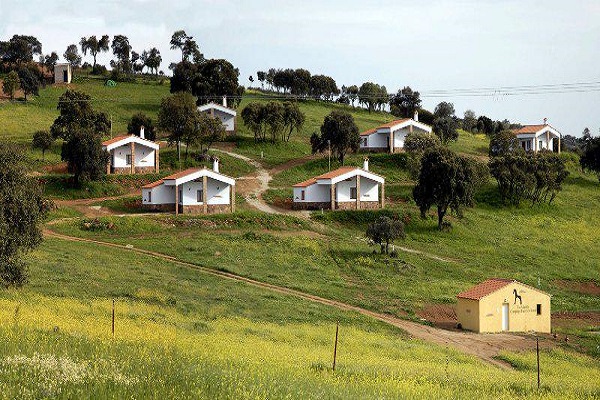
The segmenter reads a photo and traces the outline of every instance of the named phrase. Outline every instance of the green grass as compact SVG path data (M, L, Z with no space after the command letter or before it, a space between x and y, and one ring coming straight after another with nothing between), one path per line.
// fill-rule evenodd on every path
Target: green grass
M98 181L93 181L84 183L79 187L74 186L71 175L44 175L37 178L43 183L45 195L53 199L60 199L65 200L95 198L104 197L119 196L130 192L139 190L144 184L152 182L165 175L165 173L160 174L126 175L107 175Z
M177 153L175 148L171 149L162 149L160 153L160 166L163 171L167 168L171 170L176 170L194 167L200 167L204 166L211 169L213 168L212 161L196 161L191 153L188 155L188 159L185 161L184 153L183 151L181 161L177 161ZM221 173L236 178L250 174L255 171L256 168L245 161L228 155L218 151L209 151L209 155L213 155L218 157L220 161L219 169ZM193 150L194 154L197 150Z
M27 257L31 267L31 282L25 289L0 291L0 393L3 398L232 398L423 398L440 397L463 398L540 398L535 385L534 355L530 353L501 355L516 369L502 370L452 350L408 339L398 330L363 317L205 274L161 260L119 249L111 249L48 238L42 246ZM600 395L600 371L595 359L561 350L542 351L542 398L586 398ZM335 324L338 320L341 325L336 373L330 370ZM116 299L115 339L110 337L111 300Z
M459 129L459 135L458 140L449 144L449 148L457 152L468 155L477 156L487 156L489 151L489 138L483 134L473 134Z

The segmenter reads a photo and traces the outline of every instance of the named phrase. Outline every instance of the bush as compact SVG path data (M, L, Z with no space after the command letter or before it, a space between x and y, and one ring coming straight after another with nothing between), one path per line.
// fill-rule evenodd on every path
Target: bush
M113 222L100 220L97 218L94 219L86 219L82 220L80 225L80 229L86 231L91 231L96 232L94 231L114 230L115 226Z
M103 65L97 64L92 68L91 73L91 74L96 75L106 75L108 72L107 68ZM84 63L83 68L86 68L86 64L88 64L87 65L89 69L89 63Z
M20 287L24 285L28 282L28 270L26 264L22 260L15 258L10 258L6 259L0 259L0 283L5 287L13 286Z

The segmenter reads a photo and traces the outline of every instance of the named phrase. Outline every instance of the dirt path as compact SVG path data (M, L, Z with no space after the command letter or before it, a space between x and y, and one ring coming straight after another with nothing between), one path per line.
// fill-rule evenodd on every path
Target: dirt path
M114 200L127 197L131 197L133 195L138 195L140 191L132 191L125 194L117 196L110 196L98 198L94 198L70 200L54 200L55 204L59 206L70 207L82 213L86 217L97 217L113 215L119 214L106 207L98 206L92 206L92 204L108 200Z
M292 296L317 303L334 307L346 311L352 311L375 319L399 328L416 338L443 346L448 346L468 354L476 356L489 363L505 369L511 368L508 364L493 358L503 351L516 351L528 349L532 349L535 343L533 338L522 335L500 334L486 335L464 332L444 330L401 319L337 301L291 289L255 280L231 273L211 269L183 261L171 256L156 252L118 244L69 236L57 233L47 228L44 231L44 235L64 240L93 244L130 251L150 256L194 269L201 272L226 279L243 282L258 287L282 294ZM547 346L551 343L542 341L543 345Z

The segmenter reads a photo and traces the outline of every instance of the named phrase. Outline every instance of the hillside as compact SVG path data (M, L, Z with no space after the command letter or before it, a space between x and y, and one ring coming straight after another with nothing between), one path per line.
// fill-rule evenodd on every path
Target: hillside
M21 290L0 290L0 397L51 398L346 398L588 398L600 396L600 335L600 251L596 243L600 233L600 189L596 176L581 173L575 160L566 157L570 176L552 205L510 207L502 206L493 180L476 196L476 206L465 210L463 219L450 215L451 231L438 232L433 212L423 221L411 195L413 186L405 154L370 154L370 170L386 176L386 211L296 213L287 209L292 184L328 170L326 156L310 156L309 137L333 108L349 110L362 130L392 119L392 115L314 101L298 103L307 117L303 131L284 144L256 143L239 117L239 135L219 144L223 172L238 178L238 213L208 216L144 214L139 207L139 186L170 171L200 163L192 160L178 164L173 148L161 150L161 175L110 177L77 190L65 187L66 175L58 174L61 146L57 143L42 163L40 153L29 151L33 167L58 207L48 217L43 245L27 256L32 282ZM511 277L552 294L553 328L557 336L541 335L542 387L536 390L535 342L531 335L495 336L500 352L484 343L491 338L453 330L455 294L489 277ZM112 114L116 132L123 132L130 115L140 110L155 117L161 97L168 95L168 85L120 84L115 88L103 87L102 81L90 79L73 85L93 95L95 108ZM0 120L11 119L0 128L0 141L13 141L27 147L34 129L48 128L56 115L56 101L64 88L48 87L31 103L0 103ZM365 238L366 225L381 215L396 215L405 222L407 238L396 241L397 258L376 254ZM460 131L459 140L450 146L453 150L483 160L487 158L488 138ZM337 370L331 370L336 323L340 324ZM251 101L269 101L269 96L250 91L238 111ZM397 322L409 320L423 335L408 334ZM252 201L267 202L271 214L255 211ZM115 338L111 333L111 300L116 300ZM362 153L348 156L346 165L362 165ZM100 229L88 231L86 223L98 217ZM262 194L258 174L271 178Z

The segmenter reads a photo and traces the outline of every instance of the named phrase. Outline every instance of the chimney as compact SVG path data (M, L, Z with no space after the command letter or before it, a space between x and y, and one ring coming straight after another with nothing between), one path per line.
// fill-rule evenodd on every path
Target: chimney
M413 120L417 122L419 121L418 112L418 110L415 110Z
M213 159L213 171L219 173L219 158L215 157Z
M370 158L366 157L365 156L363 164L363 168L365 171L369 171L369 159Z
M224 95L222 99L222 105L225 107L227 107L227 99L225 95Z
M145 127L142 125L140 128L140 137L141 139L145 139Z
M547 118L544 118L543 121L544 125L547 125Z

